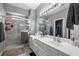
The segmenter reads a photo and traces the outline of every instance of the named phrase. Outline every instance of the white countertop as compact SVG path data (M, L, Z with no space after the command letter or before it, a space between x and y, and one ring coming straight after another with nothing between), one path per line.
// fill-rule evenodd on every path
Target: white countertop
M74 46L66 42L62 41L61 43L57 43L53 41L54 37L52 36L40 37L42 36L36 35L31 35L31 37L36 39L52 47L58 50L67 54L71 56L79 56L79 47ZM65 39L64 37L63 39Z

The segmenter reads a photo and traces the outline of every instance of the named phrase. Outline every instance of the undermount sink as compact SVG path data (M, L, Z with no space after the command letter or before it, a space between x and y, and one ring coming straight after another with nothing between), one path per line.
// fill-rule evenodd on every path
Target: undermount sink
M41 39L39 39L48 43L53 44L59 46L63 45L62 44L62 42L54 41L54 37L48 38L50 37L41 37ZM52 38L52 39L51 40L51 38Z
M57 46L62 46L62 41L61 43L53 41L48 41L48 43L53 44Z
M53 44L57 46L63 46L65 43L67 43L74 46L74 42L68 39L68 40L66 39L66 41L65 41L65 38L60 38L61 37L58 38L53 36L45 35L45 36L37 36L41 41L47 42L47 43L50 43L51 45ZM59 41L55 40L58 39ZM61 41L59 42L59 41ZM67 41L67 42L66 41Z

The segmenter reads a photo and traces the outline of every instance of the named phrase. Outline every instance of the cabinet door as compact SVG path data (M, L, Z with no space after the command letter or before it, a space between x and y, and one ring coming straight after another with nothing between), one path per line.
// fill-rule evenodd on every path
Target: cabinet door
M38 45L36 41L35 43L35 39L31 37L30 36L29 42L29 46L36 55L38 55Z
M48 54L43 48L39 47L39 56L48 56Z
M58 53L57 50L52 47L51 47L44 43L39 41L39 43L38 43L40 47L42 50L43 51L47 54L44 55L51 56L57 56ZM39 49L39 51L40 51L40 50Z
M38 55L39 50L38 52L38 46L39 48L38 44L33 41L33 48L32 49L35 54Z
M32 50L33 46L33 42L31 37L30 37L29 42L29 46Z
M39 54L40 54L43 55L41 54L48 56L70 56L66 54L50 46L44 43L39 41L39 45L41 49L42 52L39 52ZM39 51L40 51L40 50L39 49Z

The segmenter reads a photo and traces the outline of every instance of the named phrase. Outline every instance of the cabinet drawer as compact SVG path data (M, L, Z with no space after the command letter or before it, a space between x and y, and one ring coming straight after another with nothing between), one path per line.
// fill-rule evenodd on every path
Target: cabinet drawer
M48 56L57 56L58 53L57 50L49 46L42 42L37 43L39 44L40 48L41 48L46 52Z
M39 43L38 43L41 48L45 51L46 51L47 54L45 55L50 56L70 56L66 54L50 46L44 43L39 41Z

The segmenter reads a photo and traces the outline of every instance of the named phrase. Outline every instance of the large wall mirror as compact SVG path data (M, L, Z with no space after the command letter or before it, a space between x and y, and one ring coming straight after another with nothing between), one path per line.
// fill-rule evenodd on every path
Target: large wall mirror
M62 25L63 21L62 18L61 20L57 20L55 23L55 36L57 36L62 37L63 33L62 29L63 29Z
M64 26L63 21L65 19L61 18L59 19L55 19L54 22L54 34L55 36L64 37L64 29L63 24Z

